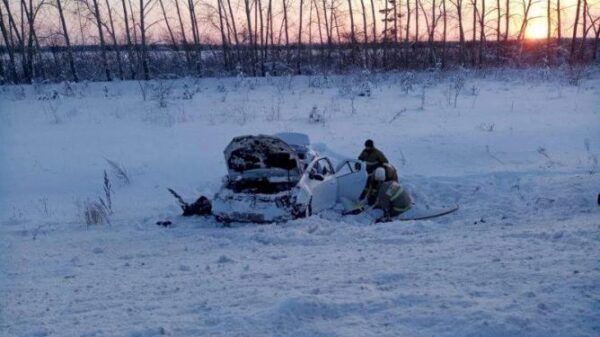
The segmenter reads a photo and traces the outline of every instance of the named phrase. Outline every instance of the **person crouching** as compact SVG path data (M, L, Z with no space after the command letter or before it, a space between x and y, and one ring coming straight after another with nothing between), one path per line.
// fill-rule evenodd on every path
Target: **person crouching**
M374 207L382 209L384 213L384 218L395 217L410 209L412 205L412 201L408 193L399 182L392 180L386 180L386 170L382 167L378 167L374 172L374 178L377 185L378 183L377 198Z

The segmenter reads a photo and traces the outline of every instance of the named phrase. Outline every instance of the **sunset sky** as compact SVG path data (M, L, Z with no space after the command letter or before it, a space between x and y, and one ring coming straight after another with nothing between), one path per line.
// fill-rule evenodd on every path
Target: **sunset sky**
M72 0L63 0L63 5L68 13L67 22L73 44L96 43L98 34L97 29L87 8L82 4ZM217 0L198 0L196 4L196 11L200 26L201 41L205 43L210 42L219 43ZM48 43L62 44L61 28L57 16L57 9L53 6L44 6L39 12L36 22L39 31L45 32L39 36ZM527 38L545 38L547 34L547 1L533 1L529 15L530 19L526 33ZM146 21L152 23L148 30L149 39L153 42L169 42L168 36L162 13L157 0L151 0L152 5ZM561 0L562 37L572 37L573 23L576 0ZM497 15L496 2L487 0L486 5L486 35L488 40L495 40ZM510 25L511 37L515 38L521 26L524 2L512 0L511 5L511 16ZM124 25L121 0L108 0L113 12L118 40L124 42ZM297 41L299 0L288 0L289 11L290 41ZM350 32L350 24L347 0L333 0L337 4L338 21L342 34ZM275 28L275 43L280 38L282 43L284 38L282 27L283 16L282 11L282 0L273 0ZM449 14L448 20L448 40L458 40L458 27L456 17L456 8L452 1L446 3ZM472 3L468 0L463 0L463 19L466 40L472 39ZM181 36L174 3L175 0L163 0L170 24L177 38ZM245 31L246 23L243 0L231 0L239 32ZM359 40L363 39L362 9L360 0L352 0L356 31ZM304 0L304 6L302 39L304 43L309 43L309 17L312 6L310 0ZM191 34L186 0L179 0L186 32L190 41ZM600 18L600 0L589 0L588 4L592 18ZM369 0L365 0L369 38L372 39L372 18ZM428 35L424 16L421 11L419 35L421 40L426 40ZM313 43L318 43L319 37L315 12L313 8L312 31ZM552 0L552 35L556 37L556 0ZM99 4L104 20L108 22L107 6L105 1L100 0ZM139 1L132 1L132 6L136 21L139 24ZM504 34L505 0L501 0L501 30ZM422 4L429 20L431 13L431 0L427 0ZM380 36L383 29L382 14L377 12L377 26ZM442 33L442 20L439 19L436 30L436 38L440 40ZM382 0L375 0L376 11L384 8L386 3ZM413 13L410 35L413 40L415 31L414 24L415 20ZM18 8L18 1L10 0L11 9ZM404 27L406 15L401 19L402 27L401 36L405 35ZM401 2L402 13L406 14L406 2ZM262 0L262 4L265 14L268 1ZM592 28L587 37L595 35ZM414 11L414 1L411 0L411 7ZM318 0L317 2L322 7L322 1ZM442 3L437 0L438 7ZM477 4L481 8L481 0ZM318 12L322 15L321 7Z

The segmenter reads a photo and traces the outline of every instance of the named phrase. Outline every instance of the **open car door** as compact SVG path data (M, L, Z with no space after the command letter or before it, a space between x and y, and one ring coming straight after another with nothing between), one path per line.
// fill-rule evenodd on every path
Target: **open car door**
M366 171L366 164L360 160L350 159L346 159L339 164L336 169L337 189L337 201L343 205L346 211L351 210L356 207L361 194L366 187L368 175Z

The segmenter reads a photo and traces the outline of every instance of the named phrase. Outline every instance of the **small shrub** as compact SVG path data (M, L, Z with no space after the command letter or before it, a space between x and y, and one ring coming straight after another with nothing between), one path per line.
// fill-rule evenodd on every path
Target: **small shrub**
M168 104L168 100L171 94L173 85L172 82L168 82L163 80L159 80L156 85L152 86L152 99L156 101L160 108L166 108Z
M106 158L105 159L111 168L112 171L119 181L125 185L127 185L131 183L131 179L130 178L127 169L121 164Z
M94 225L98 225L110 223L109 216L109 212L107 207L104 201L100 198L97 200L87 200L84 204L84 218L87 226Z
M103 187L105 194L105 198L106 202L105 203L106 207L110 214L112 214L112 200L111 196L112 192L112 186L108 177L106 170L104 170L104 183Z
M311 110L311 111L309 115L309 123L312 124L324 124L325 121L324 114L318 110L317 106L315 104Z
M51 92L44 93L38 96L38 100L43 101L50 101L57 100L60 98L60 94L56 90L52 90Z
M402 91L406 94L413 90L414 86L416 83L416 78L414 73L412 72L406 72L401 75L400 80L400 86Z
M364 97L371 97L372 93L372 83L369 81L364 81L359 84L357 89L355 93L357 96Z
M590 141L587 137L584 140L584 147L588 155L588 161L590 162L591 166L590 170L589 171L590 174L594 174L598 171L599 161L598 163L598 158L596 154L592 153L591 148Z
M322 76L319 76L309 77L309 81L308 86L310 88L319 88L317 89L329 88L331 87L331 83L329 79L326 75Z
M186 100L190 100L193 99L194 95L200 91L198 88L194 89L190 88L191 87L187 84L184 84L183 88L182 99Z
M466 79L465 81L465 77L461 74L458 74L454 79L454 81L452 87L454 95L454 100L453 105L456 109L457 103L457 99L465 85Z

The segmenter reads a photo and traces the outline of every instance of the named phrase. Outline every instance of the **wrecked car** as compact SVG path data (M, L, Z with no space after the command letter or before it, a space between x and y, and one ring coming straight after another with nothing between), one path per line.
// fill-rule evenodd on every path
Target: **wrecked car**
M219 191L213 199L212 212L220 222L280 222L311 215L334 207L339 203L347 209L358 200L367 182L366 166L363 162L352 159L343 159L334 167L332 160L325 156L321 156L311 148L308 136L298 133L281 133L273 136L263 135L251 135L235 137L225 149L224 154L228 172Z

